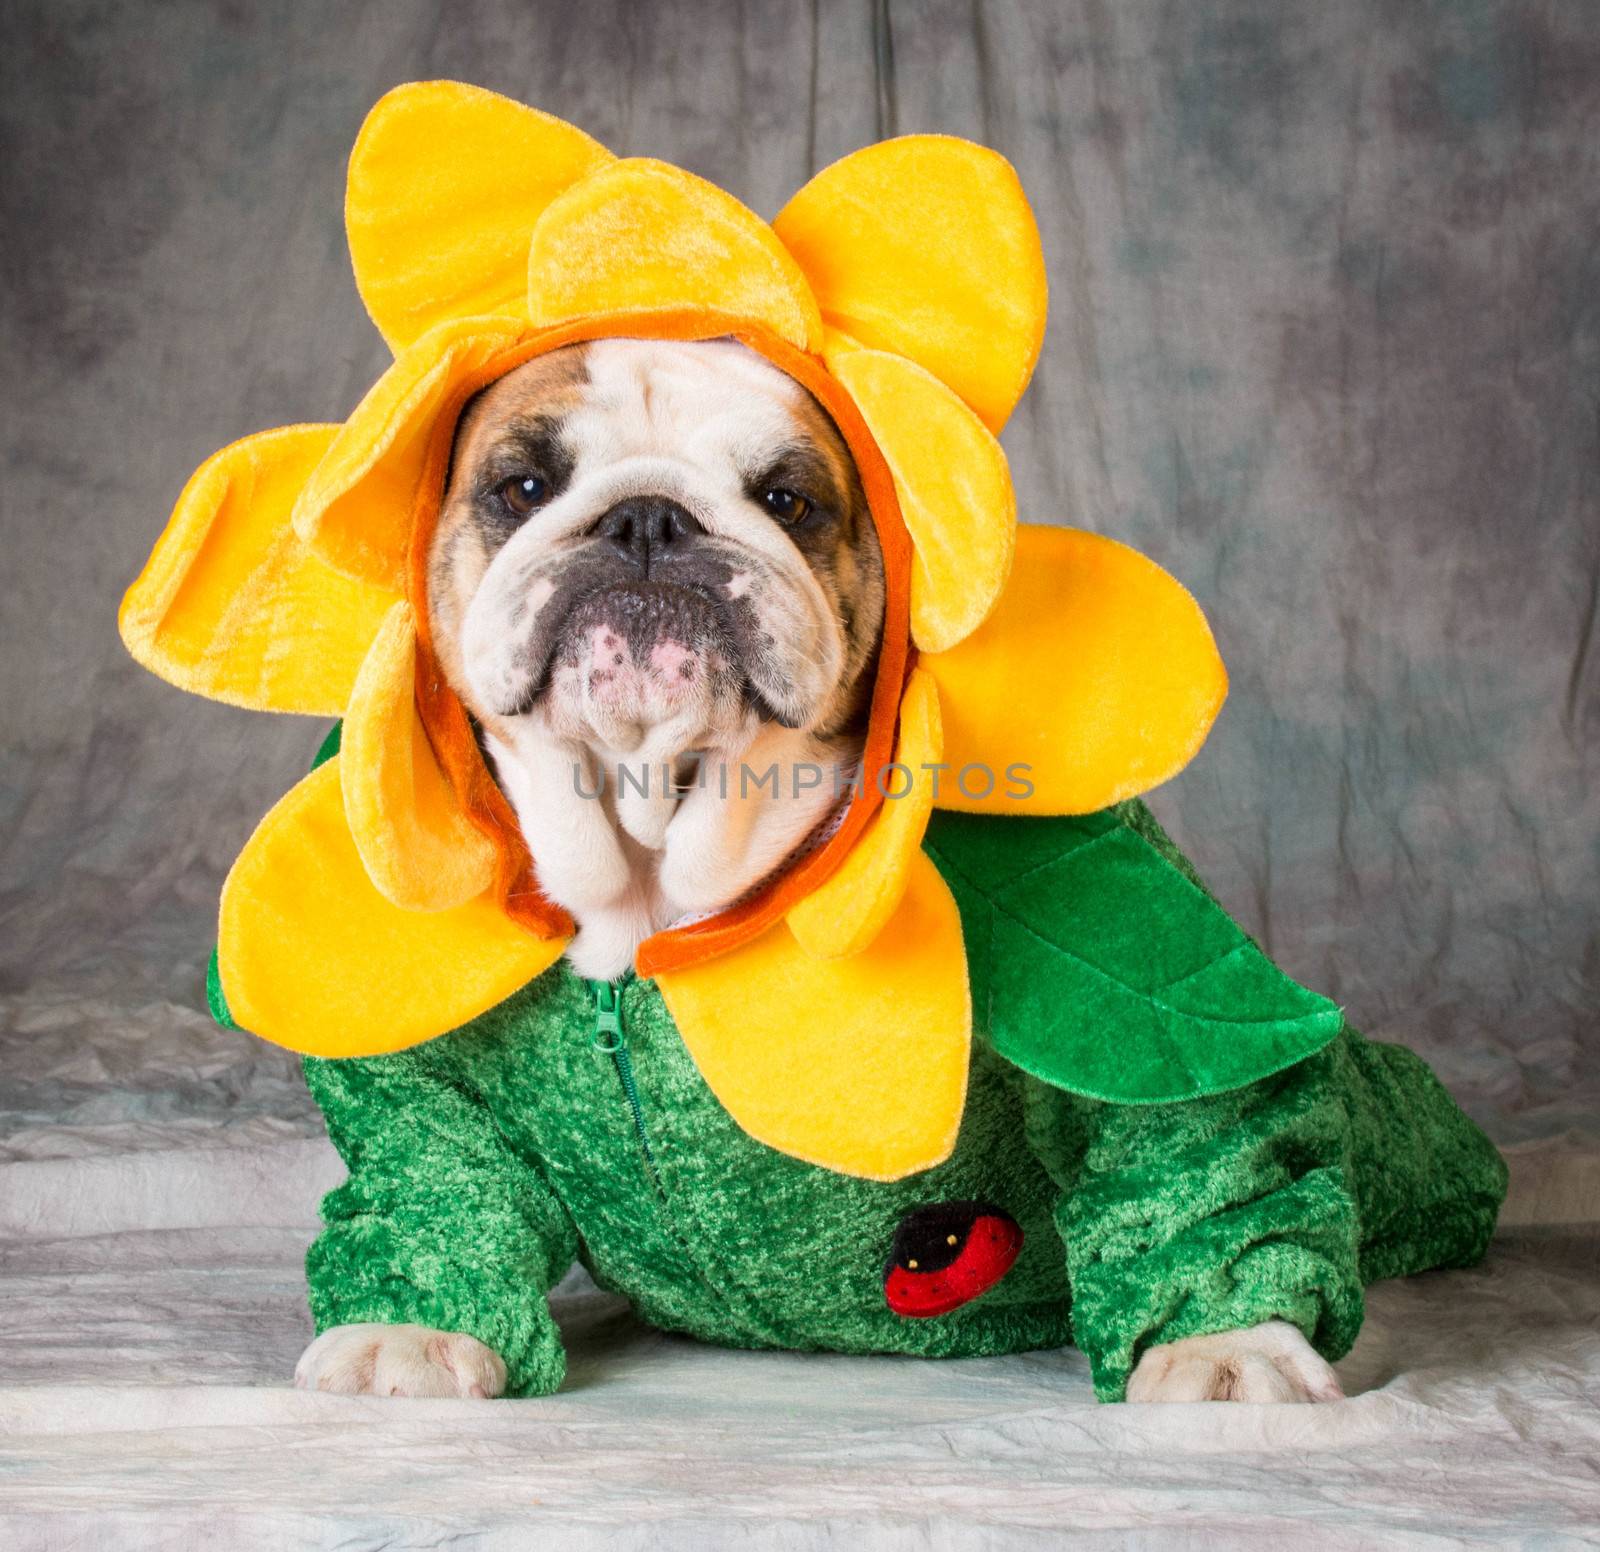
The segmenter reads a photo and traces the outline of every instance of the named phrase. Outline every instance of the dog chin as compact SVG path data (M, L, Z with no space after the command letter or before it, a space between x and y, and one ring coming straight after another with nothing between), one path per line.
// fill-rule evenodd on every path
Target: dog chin
M618 755L641 753L648 745L655 758L669 758L696 742L717 741L744 722L748 681L732 638L712 603L696 591L675 585L641 582L607 586L581 599L558 628L542 703L548 726L557 735Z

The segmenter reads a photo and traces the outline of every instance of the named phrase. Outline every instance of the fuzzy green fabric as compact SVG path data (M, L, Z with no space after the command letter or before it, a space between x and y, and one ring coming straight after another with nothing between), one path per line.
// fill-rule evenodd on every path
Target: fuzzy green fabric
M427 1045L388 1057L304 1063L350 1177L324 1201L325 1230L307 1255L316 1328L357 1321L412 1322L475 1334L505 1358L512 1395L545 1394L559 1386L565 1363L544 1295L575 1258L655 1325L726 1345L960 1356L1077 1344L1089 1355L1097 1395L1116 1400L1147 1345L1281 1318L1295 1323L1329 1359L1346 1352L1360 1325L1364 1281L1481 1257L1505 1188L1504 1164L1415 1055L1327 1024L1329 1006L1283 978L1226 918L1140 803L1078 821L935 817L926 847L955 889L973 948L976 1035L970 1089L957 1148L942 1166L896 1183L833 1175L754 1143L722 1109L699 1076L653 982L629 978L619 988L625 1047L598 1033L593 989L559 964L492 1012ZM888 1309L882 1281L896 1226L913 1209L948 1200L995 1203L1017 1220L1026 1236L1017 1263L993 1289L947 1315L911 1320ZM1047 946L1015 977L993 951L998 922L1021 922ZM1022 888L1031 870L1061 885L1060 910ZM1231 1021L1222 997L1232 983L1252 991ZM1029 1003L1033 975L1063 977ZM1161 953L1139 954L1151 926ZM1184 964L1188 931L1200 945Z

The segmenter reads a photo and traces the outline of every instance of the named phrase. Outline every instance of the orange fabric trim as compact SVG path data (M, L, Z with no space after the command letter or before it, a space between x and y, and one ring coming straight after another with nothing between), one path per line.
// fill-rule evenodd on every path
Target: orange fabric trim
M539 937L569 936L575 929L570 916L542 893L513 811L486 768L463 705L445 681L432 648L426 584L428 551L440 509L456 423L470 397L529 359L567 344L608 337L690 340L730 336L758 352L812 393L834 419L855 461L880 541L885 569L885 621L863 755L864 781L833 838L750 899L702 922L657 933L640 945L636 972L647 977L714 958L755 938L836 871L882 802L876 774L892 761L898 705L914 658L908 631L912 550L888 467L855 403L822 362L756 323L704 309L686 308L650 313L589 316L533 333L455 385L436 418L413 511L407 567L408 590L418 626L418 712L437 756L472 822L495 843L499 859L494 889L508 915Z

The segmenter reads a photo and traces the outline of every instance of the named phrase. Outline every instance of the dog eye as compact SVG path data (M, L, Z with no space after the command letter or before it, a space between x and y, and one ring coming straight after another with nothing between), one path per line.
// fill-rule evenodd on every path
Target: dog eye
M548 489L545 481L535 474L522 474L505 481L496 489L499 498L511 513L518 517L525 517L546 499Z
M791 524L800 522L812 509L812 503L793 490L785 487L775 487L764 491L762 499L768 511L782 522Z

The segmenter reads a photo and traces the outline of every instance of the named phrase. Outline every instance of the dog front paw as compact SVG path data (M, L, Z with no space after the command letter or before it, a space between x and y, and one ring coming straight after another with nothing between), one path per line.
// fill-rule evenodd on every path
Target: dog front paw
M1241 1401L1246 1402L1321 1402L1343 1399L1343 1390L1331 1366L1316 1352L1297 1328L1283 1321L1271 1321L1251 1328L1183 1339L1151 1347L1142 1355L1129 1380L1126 1399L1131 1402Z
M507 1377L504 1363L496 1353L472 1336L409 1324L360 1323L332 1327L309 1344L295 1367L295 1387L338 1394L419 1397L495 1397L503 1393Z

